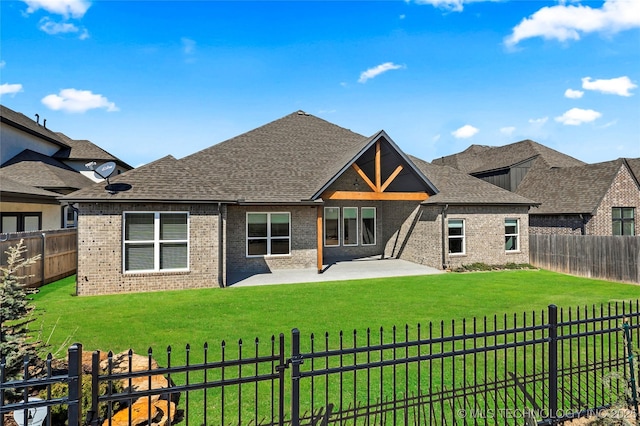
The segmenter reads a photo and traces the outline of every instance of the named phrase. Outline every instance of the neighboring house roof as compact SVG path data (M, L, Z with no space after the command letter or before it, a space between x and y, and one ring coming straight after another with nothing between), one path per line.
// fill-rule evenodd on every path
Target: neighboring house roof
M503 189L477 178L471 176L452 167L432 164L411 156L413 161L434 184L440 192L426 200L422 204L437 204L442 205L449 204L500 205L536 205L535 201Z
M586 163L530 140L522 141L499 147L492 147L472 145L463 152L433 160L434 165L448 165L470 174L475 174L495 170L505 169L533 158L538 158L549 168L579 166Z
M4 202L13 201L13 197L28 198L33 198L39 200L45 199L57 203L56 199L60 194L31 186L11 179L6 171L0 168L0 191L2 195L1 197Z
M368 138L304 112L298 111L238 136L210 147L179 160L169 157L112 178L111 182L131 185L131 190L109 195L102 185L96 185L68 196L66 200L81 201L98 199L111 201L132 200L167 201L225 201L253 203L313 203L324 189L378 139L382 138L405 159L426 188L436 189L382 131Z
M63 163L51 157L29 150L24 150L4 164L1 170L13 180L23 184L45 189L66 189L75 190L91 185L92 181Z
M602 199L610 188L620 168L625 166L624 158L611 161L572 167L568 167L546 170L531 170L519 185L516 193L525 197L538 201L542 204L536 209L531 209L530 214L594 214Z
M33 120L24 115L2 105L0 105L0 121L10 125L28 133L38 136L56 144L63 148L69 147L56 133L37 123Z
M134 168L88 140L78 140L72 139L60 132L57 132L58 137L65 142L68 147L60 149L53 157L63 160L79 160L86 161L90 160L101 161L114 161L121 164L128 169Z

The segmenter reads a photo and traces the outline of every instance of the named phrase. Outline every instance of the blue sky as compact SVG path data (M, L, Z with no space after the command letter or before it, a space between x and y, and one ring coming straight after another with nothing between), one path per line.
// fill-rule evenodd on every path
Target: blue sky
M640 0L576 1L537 1L431 0L409 1L178 1L1 0L0 91L3 104L33 118L35 113L47 119L47 127L76 139L88 139L136 167L169 154L180 158L301 109L368 137L383 128L404 151L428 161L463 150L471 144L501 145L529 138L590 163L640 155Z

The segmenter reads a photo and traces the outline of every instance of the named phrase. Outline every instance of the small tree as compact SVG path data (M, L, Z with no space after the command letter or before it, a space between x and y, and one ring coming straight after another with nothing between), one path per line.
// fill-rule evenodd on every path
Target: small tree
M37 354L38 343L29 339L27 325L35 319L29 315L34 310L28 297L29 291L20 283L29 275L18 275L24 268L34 263L41 257L38 255L24 260L23 256L27 250L22 239L16 246L12 246L5 252L8 256L6 266L0 266L0 271L2 275L0 285L0 357L5 363L5 374L7 379L15 378L21 370L21 366L25 355L34 358Z

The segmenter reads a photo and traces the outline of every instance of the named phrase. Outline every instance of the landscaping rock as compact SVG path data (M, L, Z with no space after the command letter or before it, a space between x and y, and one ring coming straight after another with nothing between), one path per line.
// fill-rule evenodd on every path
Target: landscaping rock
M127 351L116 354L112 357L111 373L125 373L131 371L143 371L157 369L159 364L151 357L151 365L149 359L150 357L136 354L131 354L131 369L129 366L129 353ZM109 359L105 358L100 364L100 368L106 371L109 366Z
M151 402L148 398L139 398L131 407L119 411L110 419L105 420L102 426L137 426L141 425L156 426L170 426L176 413L176 408L174 403L166 400L160 400ZM149 413L152 416L149 418ZM129 419L131 416L131 422Z

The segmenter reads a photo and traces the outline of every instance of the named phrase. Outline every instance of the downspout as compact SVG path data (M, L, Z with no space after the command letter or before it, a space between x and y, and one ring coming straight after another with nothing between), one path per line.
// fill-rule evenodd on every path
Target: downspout
M220 288L225 287L224 272L224 268L223 264L224 260L223 246L224 240L224 231L223 229L224 225L222 215L222 203L218 202L218 283Z
M579 214L579 216L581 220L581 235L586 235L586 222L583 214Z
M442 262L442 268L445 269L447 268L446 262L445 237L445 225L446 213L448 209L448 204L445 204L442 209L441 216L441 240Z
M46 233L42 232L44 233L41 233L42 239L42 255L41 260L42 258L41 277L41 286L45 286L45 280L46 276L45 274L46 254Z

